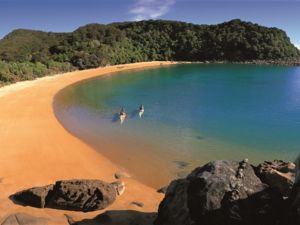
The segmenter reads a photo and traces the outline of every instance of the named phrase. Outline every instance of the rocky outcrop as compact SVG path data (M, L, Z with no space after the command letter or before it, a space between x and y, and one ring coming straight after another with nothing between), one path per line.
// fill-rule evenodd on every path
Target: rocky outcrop
M69 181L57 181L53 189L46 198L46 207L66 210L83 211L92 211L106 208L110 204L115 201L117 194L115 187L112 185L99 180L73 180Z
M164 198L159 207L158 216L154 225L222 225L226 224L239 225L251 225L255 224L264 225L278 224L281 219L279 213L282 209L283 205L282 199L277 191L262 183L260 179L256 176L252 167L247 160L241 162L231 161L214 161L196 169L185 179L176 180L171 183Z
M290 205L291 203L289 214L290 224L293 225L299 225L300 223L300 155L299 155L295 163L296 165L296 173L295 184L294 184L290 198Z
M85 212L103 209L113 203L118 195L122 194L124 190L124 183L120 182L115 182L110 184L100 180L68 180L66 181L58 181L53 185L49 185L42 187L37 187L25 190L17 193L12 196L13 200L20 204L36 207L42 208L46 207L49 208L53 208L65 210L83 211Z
M10 215L3 220L0 224L3 225L46 225L48 224L48 220L44 218L36 217L27 214L21 213L18 213Z
M299 225L300 223L300 183L297 183L293 188L292 193L290 199L291 206L290 207L289 215L290 225Z
M295 182L296 184L300 183L300 153L299 155L295 162L295 167L296 165L295 172Z
M190 216L190 213L188 205L188 191L189 181L186 179L179 179L171 182L168 187L167 191L163 200L159 205L158 216L154 223L156 225L191 225L193 221Z
M275 160L273 161L266 161L260 164L256 167L255 168L256 175L262 180L262 182L267 184L272 187L277 188L280 192L282 196L287 197L290 195L294 183L295 177L295 164L290 162L284 162L280 160Z
M162 188L162 192L166 190L165 198L160 204L157 218L155 213L142 213L134 211L108 211L94 218L75 222L70 216L66 216L69 223L73 225L86 224L148 224L163 225L300 225L300 156L295 164L277 160L264 162L255 167L249 164L247 159L240 162L220 160L211 162L192 171L186 178L175 180L167 187ZM20 204L42 208L46 207L50 208L88 212L105 208L124 192L124 183L120 180L109 184L100 180L69 180L65 181L58 181L53 185L31 188L17 193L11 197L13 201ZM0 225L21 224L33 225L37 224L41 225L48 224L49 220L30 216L25 214L13 214L1 221ZM144 208L144 203L133 200L130 204L140 208Z

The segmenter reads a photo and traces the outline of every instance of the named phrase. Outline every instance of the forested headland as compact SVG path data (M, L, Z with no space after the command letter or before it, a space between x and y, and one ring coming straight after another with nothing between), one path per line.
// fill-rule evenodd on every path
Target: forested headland
M106 25L96 24L91 24L81 27L70 33L58 33L19 29L12 32L0 40L0 84L11 83L24 80L32 79L46 75L80 69L86 69L102 66L147 61L161 60L182 61L217 61L240 62L262 61L266 60L281 61L298 60L300 56L299 50L293 45L285 32L277 28L270 28L237 19L217 25L198 25L184 22L157 20L115 23Z

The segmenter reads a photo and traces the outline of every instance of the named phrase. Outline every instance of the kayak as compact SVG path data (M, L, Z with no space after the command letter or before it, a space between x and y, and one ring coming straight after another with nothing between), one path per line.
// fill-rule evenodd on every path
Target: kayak
M124 122L127 116L126 113L122 113L122 115L120 112L119 117L121 124Z
M139 108L139 117L141 118L143 116L144 112L144 107L142 104Z
M127 116L127 115L123 107L122 107L119 114L119 117L121 124L124 122Z

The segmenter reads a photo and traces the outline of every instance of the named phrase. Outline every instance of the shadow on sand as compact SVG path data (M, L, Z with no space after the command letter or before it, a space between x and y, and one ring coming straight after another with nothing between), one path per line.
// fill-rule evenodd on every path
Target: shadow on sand
M105 225L134 225L132 224L141 225L153 225L153 223L157 216L157 213L150 213L142 212L131 210L115 210L113 211L107 211L102 214L100 214L94 218L92 219L86 219L79 221L73 221L70 217L66 215L70 225L100 225L98 224Z

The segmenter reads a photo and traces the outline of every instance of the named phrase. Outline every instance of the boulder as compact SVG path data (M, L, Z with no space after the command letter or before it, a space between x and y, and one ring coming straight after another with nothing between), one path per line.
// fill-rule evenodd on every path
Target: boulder
M50 191L46 199L46 207L66 210L81 211L85 212L103 209L110 205L110 204L116 200L117 194L116 188L112 185L107 183L100 180L68 180L66 181L60 181L56 182L52 191Z
M110 184L100 180L68 180L64 181L57 181L54 185L50 185L42 187L37 187L25 190L17 193L12 196L12 199L17 203L30 206L41 208L45 207L65 210L82 211L86 212L91 211L103 209L105 208L115 201L116 197L124 192L125 187L123 182L119 181Z
M27 214L21 213L18 213L10 215L3 220L0 224L3 225L46 225L48 224L48 220L44 218L36 217Z
M289 214L290 224L291 225L299 225L300 223L300 183L296 183L298 184L294 186L292 190L292 193L290 197L290 201L291 205Z
M289 216L290 222L291 225L299 225L300 223L300 155L299 155L295 163L296 165L296 174L295 183L292 190L290 197L290 201L289 199L291 205L290 208Z
M159 206L158 212L158 216L154 222L155 225L192 225L192 221L190 215L188 204L188 191L189 181L186 179L179 179L172 181L168 187L165 197Z
M279 160L276 160L272 161L266 161L260 164L256 167L254 167L255 169L256 175L260 178L262 182L267 184L270 186L278 189L283 197L287 197L290 195L295 179L295 164L290 162L286 162Z
M171 183L164 198L159 207L157 219L155 221L155 225L222 225L226 224L239 225L251 225L255 224L264 225L278 224L281 219L281 214L279 213L282 209L283 201L277 191L262 183L260 179L256 176L252 167L247 160L241 162L233 161L214 161L196 169L185 179L176 180Z
M300 182L300 153L295 162L295 168L296 166L295 171L295 184L299 184Z

